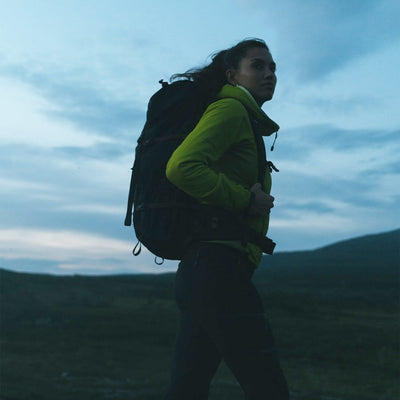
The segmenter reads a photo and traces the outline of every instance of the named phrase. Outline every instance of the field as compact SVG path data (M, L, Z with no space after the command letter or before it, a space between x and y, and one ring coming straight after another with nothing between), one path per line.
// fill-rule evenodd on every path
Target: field
M174 278L172 274L89 277L81 276L59 277L47 275L14 273L3 269L0 273L1 285L1 400L55 399L59 400L118 399L152 400L161 399L168 383L170 362L175 335L177 312L173 297ZM396 400L400 398L399 381L399 274L397 250L391 255L378 257L381 266L364 251L372 263L367 264L361 255L356 259L364 261L362 266L343 256L343 243L340 264L331 255L326 258L330 250L279 255L256 273L255 281L261 293L279 348L282 366L287 377L293 400ZM225 365L221 365L213 382L210 400L230 400L243 399L242 391Z

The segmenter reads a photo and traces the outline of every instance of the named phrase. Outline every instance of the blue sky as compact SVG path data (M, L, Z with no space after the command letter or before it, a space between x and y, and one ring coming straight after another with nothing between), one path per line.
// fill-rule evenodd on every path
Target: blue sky
M340 240L399 228L400 116L399 79L400 51L400 6L398 0L283 0L279 1L257 0L152 1L148 2L114 0L24 1L1 0L0 31L0 191L0 267L16 270L62 274L84 273L89 274L166 271L176 269L176 262L168 262L161 268L155 265L149 253L133 258L131 251L135 240L133 230L123 225L134 147L143 125L148 99L159 87L158 80L208 62L210 53L226 48L247 37L261 37L267 42L277 63L278 83L274 99L262 107L281 127L275 150L267 155L281 171L273 176L273 193L275 199L269 235L278 242L277 251L313 249Z

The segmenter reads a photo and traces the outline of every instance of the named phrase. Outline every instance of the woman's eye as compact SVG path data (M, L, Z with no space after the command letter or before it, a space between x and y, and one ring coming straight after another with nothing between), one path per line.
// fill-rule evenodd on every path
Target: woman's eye
M275 63L269 65L262 63L255 63L254 65L253 63L253 68L260 71L266 69L268 69L274 73L275 73L276 69L276 67Z

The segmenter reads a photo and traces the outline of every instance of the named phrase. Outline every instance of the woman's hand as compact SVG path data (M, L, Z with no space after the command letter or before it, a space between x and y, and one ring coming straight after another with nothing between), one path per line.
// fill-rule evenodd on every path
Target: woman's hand
M251 203L247 212L251 215L255 215L266 216L270 213L270 209L274 206L273 201L274 203L274 197L262 191L261 184L256 182L249 191L253 193Z

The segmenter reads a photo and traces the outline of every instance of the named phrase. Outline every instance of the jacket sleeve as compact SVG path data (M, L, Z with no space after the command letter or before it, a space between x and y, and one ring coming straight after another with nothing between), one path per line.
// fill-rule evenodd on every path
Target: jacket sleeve
M250 201L251 195L248 189L233 181L213 167L216 161L234 144L242 140L243 130L248 130L249 121L244 106L234 99L223 99L211 104L205 112L197 125L172 155L167 165L166 171L167 179L180 189L203 203L222 207L232 211L239 211L247 208Z

